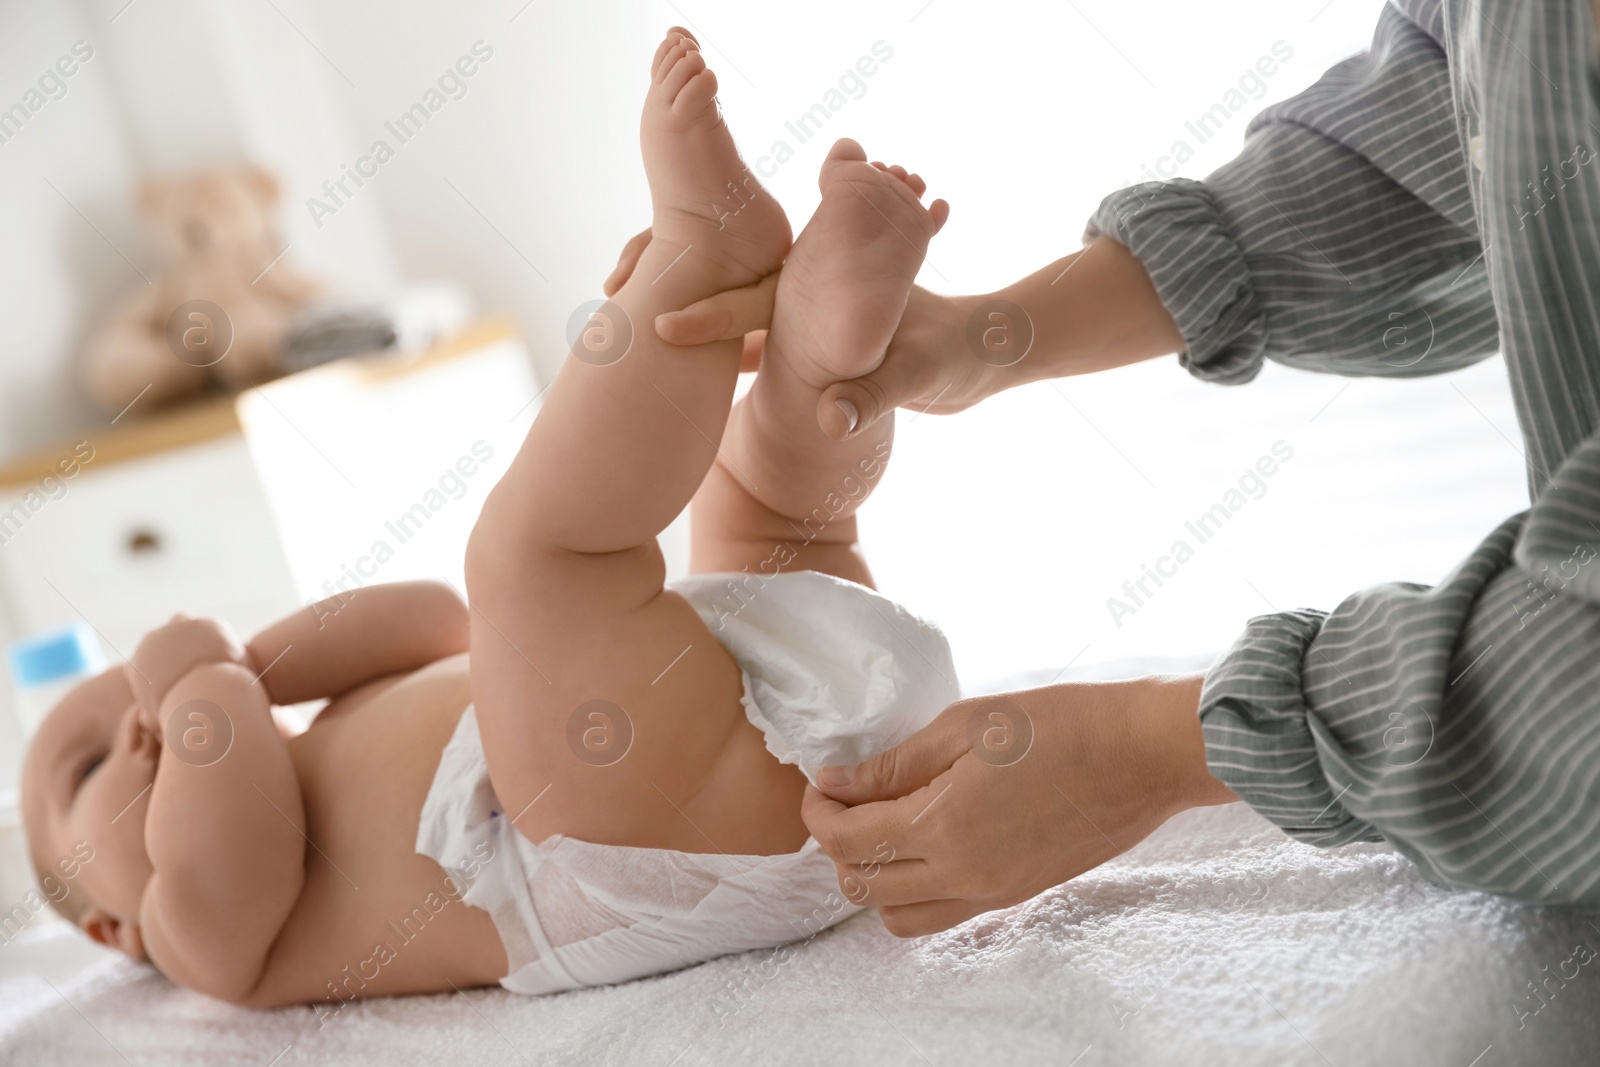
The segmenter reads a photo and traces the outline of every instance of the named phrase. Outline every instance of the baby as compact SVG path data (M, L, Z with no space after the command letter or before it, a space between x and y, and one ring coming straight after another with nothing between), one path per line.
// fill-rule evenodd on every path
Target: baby
M353 997L439 991L494 984L530 994L615 982L807 936L857 910L800 819L801 793L820 765L853 763L908 736L958 696L948 648L939 632L875 593L857 545L855 511L884 473L894 430L889 417L841 444L819 432L816 412L825 386L869 372L880 362L945 204L921 205L922 181L840 140L821 167L822 204L793 248L786 216L742 163L716 102L716 82L688 31L673 28L656 52L640 133L654 209L651 243L601 316L612 332L574 346L512 466L488 499L466 551L468 606L446 587L425 583L382 585L294 614L242 644L219 622L181 617L144 638L128 664L80 685L43 722L25 759L22 806L38 871L76 873L59 907L94 939L152 963L178 984L245 1006L317 1005L325 1017ZM760 371L747 396L731 403L742 356L738 340L675 349L649 329L657 315L770 275L785 265ZM656 537L689 504L694 577L667 587ZM286 739L273 724L272 706L330 700L306 732Z

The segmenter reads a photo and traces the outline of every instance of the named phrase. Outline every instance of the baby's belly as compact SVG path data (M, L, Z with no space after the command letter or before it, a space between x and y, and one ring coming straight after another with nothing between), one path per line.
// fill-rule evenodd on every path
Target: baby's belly
M330 706L290 747L304 796L308 840L305 890L273 949L259 993L260 1005L312 1003L325 1018L355 997L466 988L495 982L505 974L505 954L487 913L459 902L459 890L438 865L415 852L418 817L444 747L469 701L466 658L462 655Z

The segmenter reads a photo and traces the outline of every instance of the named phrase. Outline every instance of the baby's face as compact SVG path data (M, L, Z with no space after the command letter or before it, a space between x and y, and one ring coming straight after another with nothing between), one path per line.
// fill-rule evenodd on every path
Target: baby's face
M22 773L21 798L31 851L48 874L63 859L80 859L92 848L92 859L80 865L70 892L84 894L84 903L126 924L137 924L140 899L153 870L144 843L144 824L160 754L160 742L138 724L134 696L122 668L114 668L74 688L46 717L29 746Z

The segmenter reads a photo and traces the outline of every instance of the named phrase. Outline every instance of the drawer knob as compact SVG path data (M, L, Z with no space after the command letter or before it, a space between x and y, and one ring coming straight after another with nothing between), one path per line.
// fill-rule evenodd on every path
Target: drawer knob
M162 542L159 534L147 528L139 528L129 534L126 543L126 549L131 555L138 556L150 555L160 552L162 547Z

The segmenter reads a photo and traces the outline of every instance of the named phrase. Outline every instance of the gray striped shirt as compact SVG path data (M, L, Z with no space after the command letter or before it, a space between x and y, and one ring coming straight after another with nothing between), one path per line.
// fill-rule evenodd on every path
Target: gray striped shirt
M1182 362L1197 377L1224 383L1249 382L1264 360L1346 375L1410 376L1446 372L1503 351L1526 447L1532 509L1507 519L1437 587L1395 583L1355 593L1329 613L1305 609L1255 618L1206 679L1200 710L1212 772L1291 836L1322 846L1385 838L1437 881L1546 902L1600 903L1600 276L1600 85L1592 78L1597 32L1590 0L1397 0L1383 11L1370 51L1337 65L1301 95L1266 109L1251 124L1243 153L1201 183L1183 180L1128 187L1104 199L1088 230L1123 242L1143 261L1187 343ZM1389 344L1396 322L1409 323L1407 345ZM1430 323L1430 344L1417 346L1416 322Z

